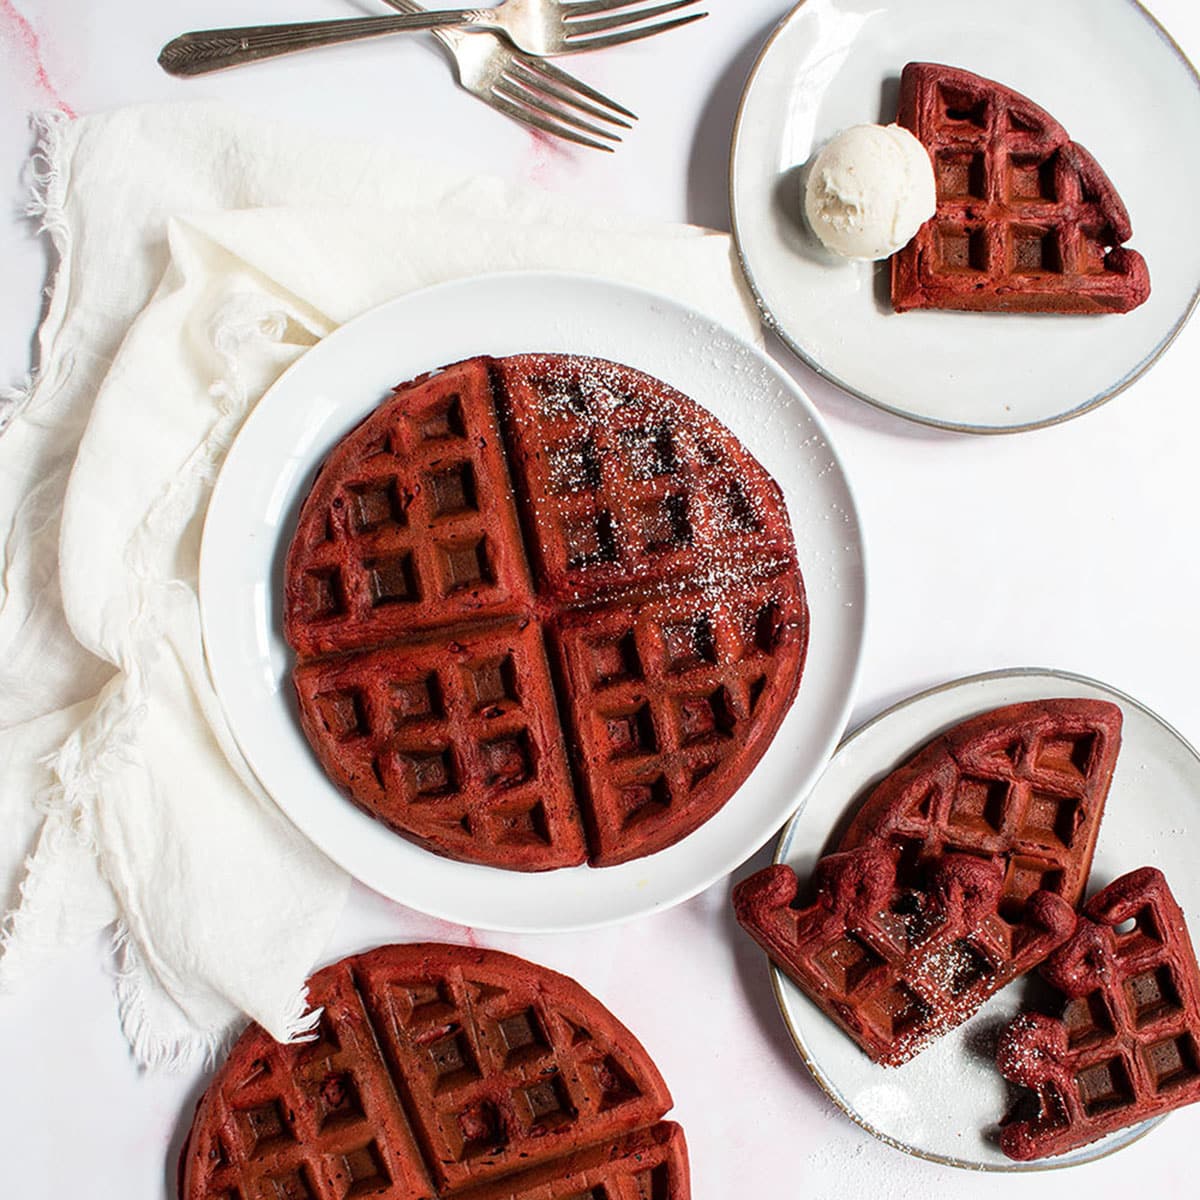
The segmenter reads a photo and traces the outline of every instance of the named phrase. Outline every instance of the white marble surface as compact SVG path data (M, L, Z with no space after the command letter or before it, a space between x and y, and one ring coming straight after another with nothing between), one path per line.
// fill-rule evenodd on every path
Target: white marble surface
M907 426L830 390L797 365L791 369L818 402L850 467L870 540L873 604L857 719L936 681L1008 664L1059 666L1099 677L1135 695L1200 743L1200 692L1192 680L1200 650L1200 558L1197 554L1200 324L1192 323L1156 370L1104 409L1064 426L1010 439L971 439ZM42 247L16 218L19 170L29 147L26 112L47 105L88 112L132 102L206 95L324 127L380 139L421 155L529 180L587 202L727 227L725 163L737 94L758 46L787 8L785 0L711 0L712 16L693 30L577 63L579 71L642 114L641 126L614 158L550 148L450 87L446 66L424 38L341 49L188 84L170 80L153 65L158 46L181 29L373 10L369 0L106 0L0 0L0 194L0 380L25 371L46 267ZM729 918L727 883L679 909L616 931L557 938L477 937L574 974L634 1028L660 1062L689 1135L696 1199L914 1197L1056 1196L1063 1188L1100 1197L1195 1195L1189 1152L1200 1131L1200 1107L1174 1115L1159 1131L1114 1158L1062 1175L978 1177L904 1158L863 1133L826 1103L793 1052L771 997L765 964ZM23 992L0 1000L0 1196L142 1200L173 1196L174 1158L205 1072L139 1077L119 1033L100 945L69 954ZM473 937L356 890L328 957L389 940ZM1192 0L1154 0L1150 6L1194 59L1200 58L1200 12ZM1184 220L1196 198L1180 196L1178 210Z

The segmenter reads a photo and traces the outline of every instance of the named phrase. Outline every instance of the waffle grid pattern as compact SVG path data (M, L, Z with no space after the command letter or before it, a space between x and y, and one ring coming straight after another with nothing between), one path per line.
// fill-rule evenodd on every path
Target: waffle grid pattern
M283 1047L255 1027L244 1036L201 1104L185 1155L182 1200L339 1200L371 1195L396 1200L431 1200L469 1192L470 1198L574 1195L560 1189L577 1176L590 1180L587 1200L686 1200L688 1194L682 1138L673 1126L654 1124L671 1102L664 1086L638 1044L584 993L582 1011L563 999L560 976L543 989L537 977L513 982L512 966L494 970L496 954L478 970L454 956L417 966L414 957L429 946L378 952L332 967L312 980L310 998L324 1007L315 1042Z
M390 827L411 831L437 844L466 849L476 843L491 849L502 863L510 855L534 850L547 865L571 865L583 854L582 834L571 797L571 775L556 720L547 722L541 708L524 704L524 698L550 689L549 671L539 631L532 623L511 622L491 630L462 632L463 642L402 645L339 661L301 664L294 674L304 722L316 722L310 740L331 739L339 745L334 780Z
M733 897L739 921L770 955L875 1061L896 1066L966 1018L1000 988L1041 962L1072 934L1076 906L1085 886L1120 743L1121 712L1108 702L1074 699L1037 701L996 709L951 728L873 787L842 837L838 851L819 860L815 875L817 895L809 905L797 905L798 879L788 866L773 867L740 883Z
M1120 711L1105 702L1071 701L1012 706L958 727L876 788L856 816L842 844L845 849L882 837L900 848L903 881L914 884L919 866L956 851L999 858L1006 864L1000 915L1018 924L1027 898L1038 890L1050 891L1077 905L1084 890L1120 740Z
M1043 894L1017 930L997 914L1003 871L997 862L953 853L939 858L921 892L897 884L895 856L875 845L828 856L818 866L817 898L809 907L794 908L798 881L788 867L779 866L742 884L736 899L741 922L796 982L842 1025L875 1061L891 1066L902 1064L941 1034L961 1023L991 995L1040 961L1067 937L1074 925L1074 912L1060 898Z
M1024 96L964 71L928 64L908 64L902 76L899 122L918 136L933 160L937 194L936 216L897 257L892 283L895 308L995 308L1025 311L1126 311L1144 301L1150 288L1142 256L1120 245L1132 235L1127 214L1111 182L1085 149L1072 142L1060 124Z
M183 1193L190 1200L342 1200L345 1196L381 1193L407 1197L432 1196L403 1112L395 1096L378 1085L387 1072L349 976L325 979L320 1000L325 1006L316 1042L290 1047L279 1044L257 1030L245 1036L231 1057L230 1066L208 1093L206 1121L198 1114L192 1137L200 1139L199 1169L191 1165ZM241 1053L253 1038L253 1056Z
M775 693L771 667L780 637L783 614L798 602L786 592L786 580L740 591L737 608L708 608L694 598L565 622L559 634L569 680L573 720L586 763L592 838L600 855L616 855L630 828L639 828L644 836L672 815L677 801L685 800L728 759L738 730L751 726L762 704L770 707Z
M514 460L534 535L528 539L541 590L572 608L628 590L634 600L673 590L672 582L691 577L698 592L711 580L718 588L736 579L772 577L794 568L794 549L764 518L779 503L761 469L747 469L741 454L731 453L731 436L688 400L663 393L649 406L624 371L566 369L548 361L546 373L519 361L500 364L513 430L522 430Z
M1001 1147L1013 1157L1022 1159L1062 1153L1127 1126L1200 1099L1200 970L1181 913L1160 871L1145 867L1116 881L1089 902L1076 935L1043 966L1043 974L1067 998L1059 1019L1036 1015L1018 1017L1002 1039L997 1062L1006 1078L1036 1092L1039 1112L1033 1119L1010 1122L1001 1132Z
M691 401L638 373L594 360L534 356L467 362L402 390L338 447L307 500L289 558L285 630L299 657L295 678L304 730L330 776L360 807L441 854L509 868L539 870L577 864L610 865L661 849L689 833L721 807L764 750L797 688L807 643L807 610L782 499L776 487L729 433ZM580 646L602 625L636 662L636 679L614 704Z
M444 387L436 379L418 388L407 411L391 406L386 420L372 421L371 437L352 461L338 460L346 475L320 514L308 516L303 559L288 598L288 637L303 656L354 649L391 637L437 628L479 613L504 612L533 592L519 548L515 512L505 486L506 474L494 412L475 378L449 378Z

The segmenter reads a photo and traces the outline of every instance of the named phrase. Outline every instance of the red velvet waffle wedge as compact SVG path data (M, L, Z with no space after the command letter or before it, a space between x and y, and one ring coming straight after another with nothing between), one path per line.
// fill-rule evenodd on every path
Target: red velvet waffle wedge
M1020 1015L1002 1037L996 1060L1005 1078L1034 1092L1038 1106L1034 1116L1011 1118L1001 1130L1000 1146L1011 1159L1026 1160L1062 1154L1115 1131L1200 1100L1200 970L1184 919L1160 871L1144 867L1120 878L1088 901L1076 934L1042 966L1042 974L1065 998L1059 1018L1032 1013Z
M933 159L937 192L937 212L909 245L892 258L892 300L896 311L924 308L987 311L1075 313L1123 313L1144 304L1150 293L1149 274L1143 256L1123 245L1133 236L1129 215L1113 184L1090 154L1075 142L1053 117L1018 92L963 70L931 63L909 63L902 72L898 121L923 143Z
M460 947L426 944L385 948L335 964L310 980L309 1002L324 1009L315 1041L281 1046L255 1025L242 1036L202 1097L180 1163L180 1200L335 1200L368 1196L389 1200L689 1200L687 1151L680 1127L659 1120L672 1103L660 1075L635 1037L574 981L506 954Z
M800 884L788 866L771 867L738 884L733 899L739 921L782 969L876 1061L899 1065L965 1019L1001 987L1038 964L1072 933L1120 743L1121 712L1101 700L1048 700L1010 706L973 718L939 736L875 787L853 819L836 853L820 860L815 875L816 898L806 906L796 903Z
M1077 907L1085 891L1105 803L1120 747L1122 715L1117 705L1098 700L1060 699L1022 703L987 712L949 730L877 785L857 813L841 843L843 850L883 839L900 851L901 882L915 883L914 871L950 850L997 858L1005 865L1001 913L1012 920L1035 890L1046 889Z
M784 501L776 485L729 431L687 397L640 372L591 358L533 355L467 361L401 388L336 447L304 504L286 566L285 634L299 657L294 676L304 731L328 775L355 803L406 837L450 858L521 870L621 863L670 846L719 811L761 757L796 693L807 647L808 613Z
M952 852L934 862L921 889L903 888L896 879L896 854L881 843L821 858L816 870L816 900L806 908L794 907L799 883L791 869L780 864L748 878L735 889L734 902L738 920L778 965L877 1062L894 1067L906 1061L931 1042L966 1019L996 991L1038 963L1069 936L1075 926L1075 911L1061 898L1041 890L1026 900L1016 927L999 914L1004 875L1000 862Z

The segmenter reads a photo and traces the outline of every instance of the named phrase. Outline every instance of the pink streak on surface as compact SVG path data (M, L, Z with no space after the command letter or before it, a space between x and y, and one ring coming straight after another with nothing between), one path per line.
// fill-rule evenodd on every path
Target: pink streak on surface
M486 948L476 931L470 927L458 925L454 923L436 918L426 918L445 931L442 935L448 943L466 945L474 949Z
M416 915L422 923L428 923L437 931L436 935L453 944L464 944L476 949L487 948L477 932L473 928L421 913L385 896L380 893L379 896L391 907L408 916Z
M30 23L15 7L11 0L0 0L0 39L13 45L31 73L38 91L60 111L72 119L78 115L58 93L42 61L39 36Z
M528 176L530 181L541 186L547 186L557 167L573 161L573 153L567 142L538 129L527 130L530 139L531 159L528 170Z

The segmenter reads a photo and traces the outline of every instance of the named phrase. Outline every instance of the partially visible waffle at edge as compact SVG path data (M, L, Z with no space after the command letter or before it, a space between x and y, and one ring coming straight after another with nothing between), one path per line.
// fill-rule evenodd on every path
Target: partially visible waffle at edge
M671 1106L670 1093L653 1063L633 1035L579 985L561 975L505 954L463 947L423 944L381 948L320 971L309 983L309 1004L322 1010L315 1040L281 1046L256 1025L243 1034L201 1099L180 1162L180 1200L335 1200L363 1196L392 1200L688 1200L691 1191L683 1130L661 1118Z
M620 863L668 847L720 810L763 754L797 691L807 646L808 614L785 504L777 486L728 430L686 396L638 371L599 360L553 354L469 360L402 387L333 450L303 507L286 568L285 633L299 658L294 674L304 731L327 773L355 803L400 833L448 857L520 870Z
M805 907L797 899L801 884L788 866L771 867L738 884L733 899L739 921L779 966L877 1062L896 1066L966 1019L995 992L1043 960L1075 930L1075 907L1084 890L1120 743L1121 710L1103 701L1049 700L1009 706L971 719L943 734L874 787L847 829L837 852L819 861L814 878L816 897Z
M1030 1012L1017 1018L1001 1038L996 1061L1005 1078L1032 1091L1037 1105L1030 1116L1021 1105L1001 1128L1000 1143L1005 1155L1021 1161L1064 1153L1121 1129L1200 1100L1200 968L1181 912L1161 872L1144 867L1120 878L1088 901L1075 935L1042 966L1042 974L1064 997L1058 1018Z
M892 302L897 312L921 308L990 311L1077 313L1123 313L1142 305L1151 293L1148 269L1141 255L1124 245L1132 236L1131 220L1118 192L1096 161L1053 117L1020 93L964 70L936 64L910 62L902 72L898 121L923 143L933 159L937 193L937 213L892 261Z

